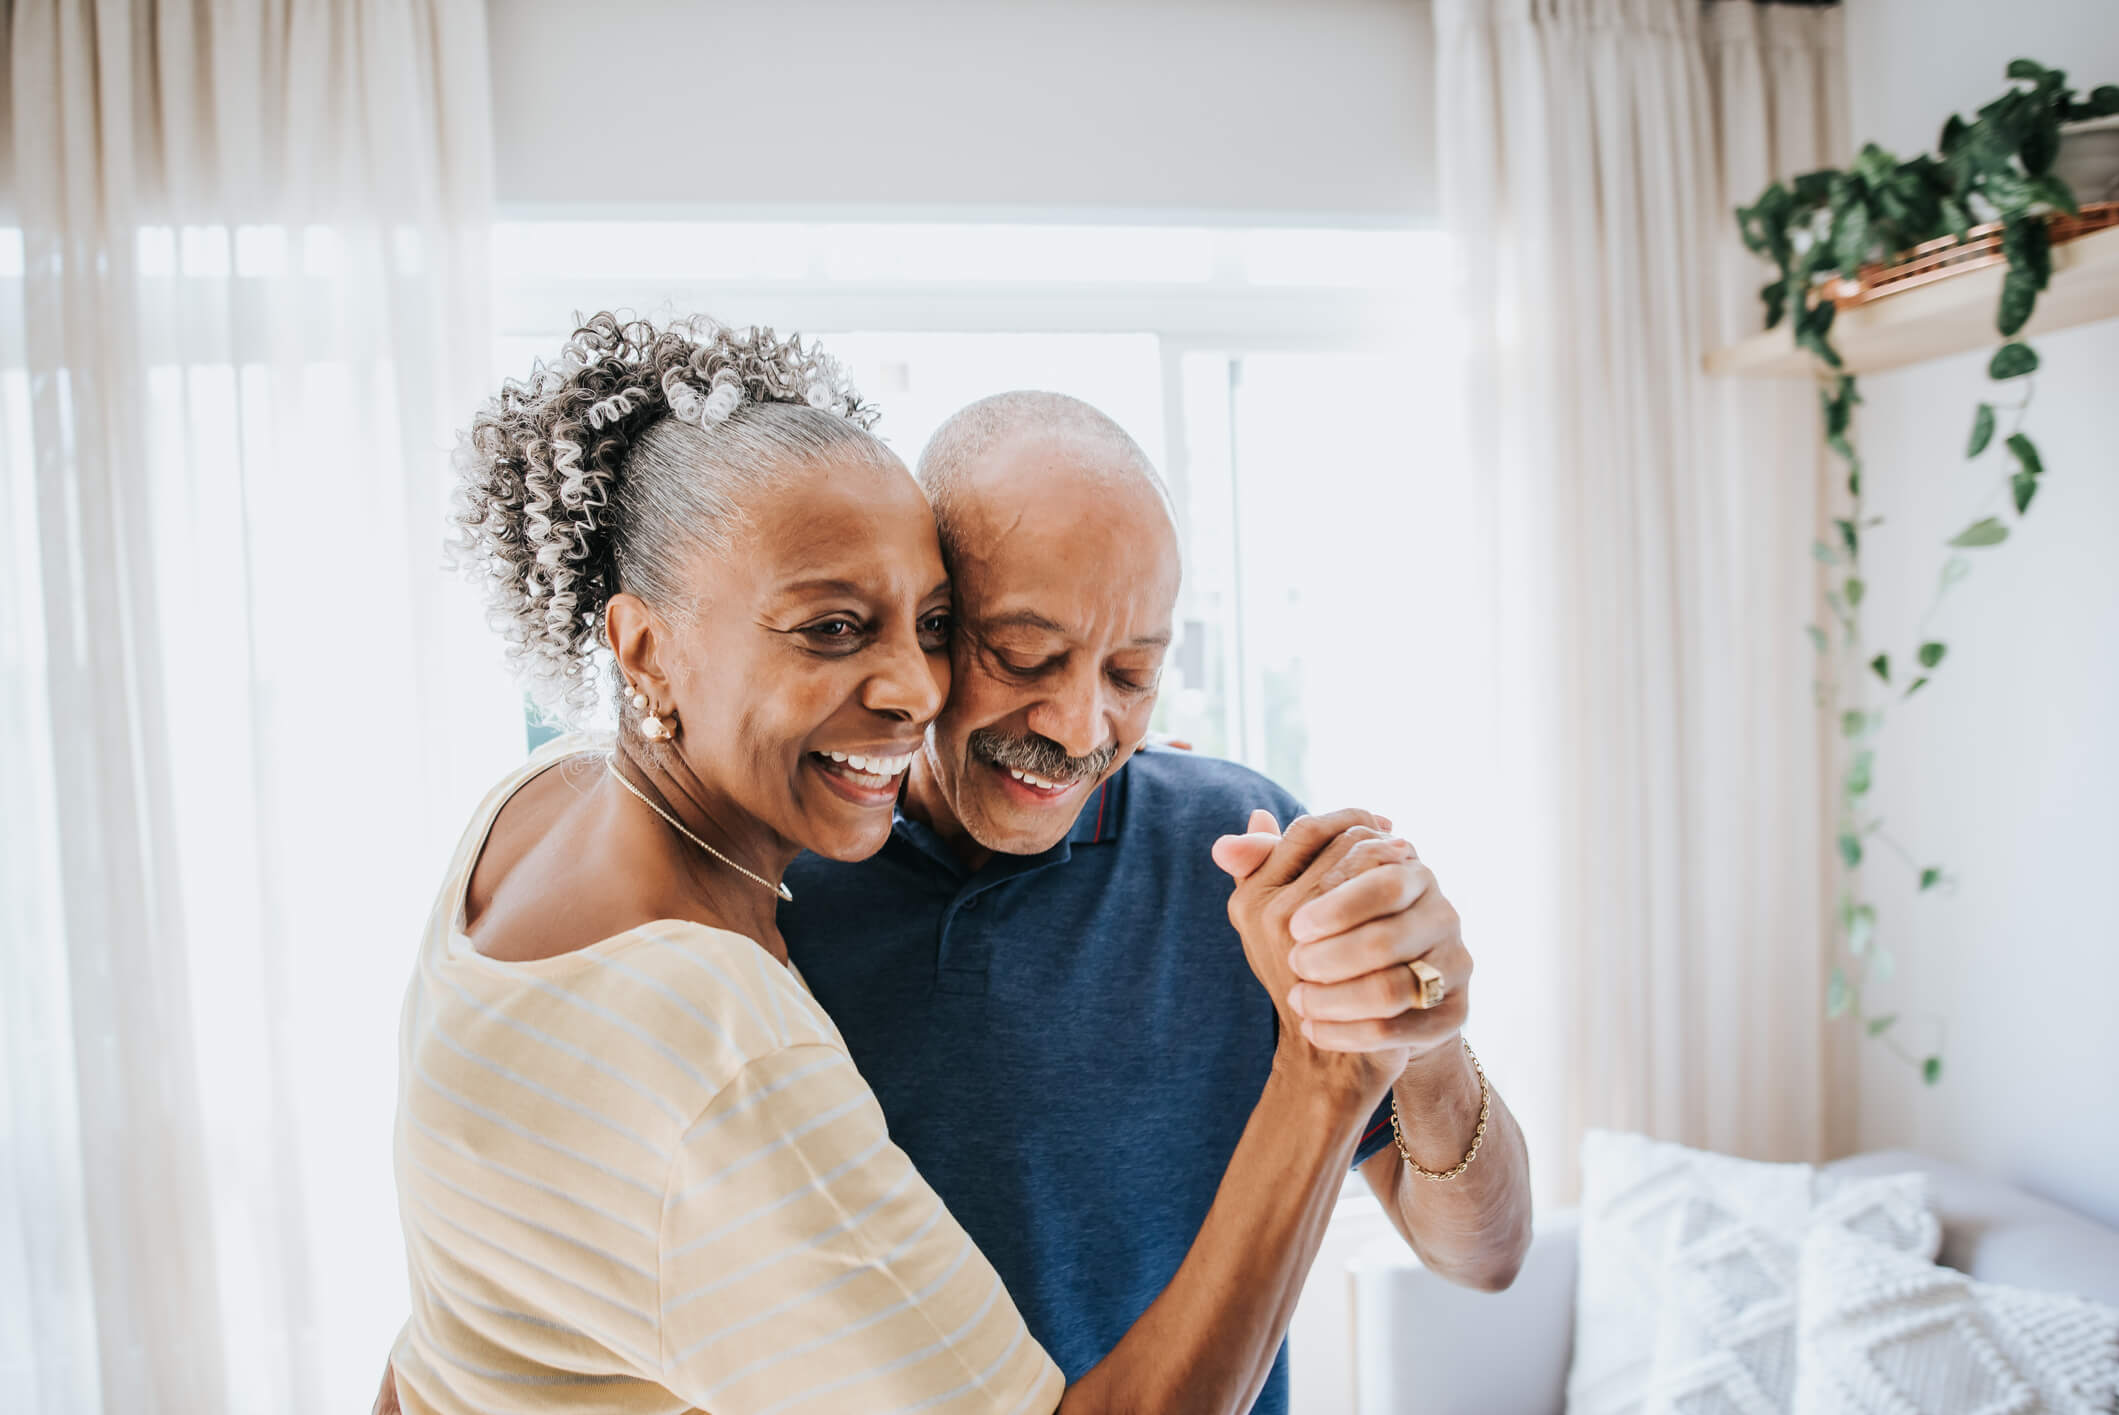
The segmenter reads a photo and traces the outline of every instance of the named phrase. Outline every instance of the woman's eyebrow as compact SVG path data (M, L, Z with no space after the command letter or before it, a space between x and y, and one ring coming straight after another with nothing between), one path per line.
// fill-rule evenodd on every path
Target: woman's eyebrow
M857 596L867 593L865 587L851 580L831 577L814 577L807 579L789 582L779 587L777 593L786 596L821 592L838 593Z

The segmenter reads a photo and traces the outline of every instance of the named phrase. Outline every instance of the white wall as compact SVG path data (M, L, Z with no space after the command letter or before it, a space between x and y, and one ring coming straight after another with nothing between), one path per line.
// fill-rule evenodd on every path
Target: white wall
M800 0L769 4L647 0L489 0L499 199L517 205L707 204L736 208L1101 210L1285 215L1405 224L1432 212L1431 24L1425 0Z
M1922 860L1946 864L1962 881L1955 899L1918 898L1881 872L1879 906L1901 965L1899 981L1874 993L1869 1005L1947 1018L1944 1083L1931 1089L1872 1045L1861 1047L1855 1146L1909 1145L2000 1173L2078 1209L2119 1225L2119 716L2119 319L2034 340L2044 362L2026 428L2040 443L2049 472L2024 528L2003 547L1970 553L1976 568L1933 625L1951 653L1933 686L1896 713L1879 759L1878 803L1888 829ZM1853 135L1908 153L1930 146L1950 110L1970 112L2002 90L2007 60L2024 55L2067 69L2079 88L2119 81L2119 10L2108 0L1849 0L1847 18ZM1948 537L1983 513L2001 465L1993 452L1972 470L1961 460L1975 402L1990 396L1981 352L1867 378L1857 432L1868 459L1872 510L1888 520L1868 541L1871 602L1895 658L1903 662ZM1909 1017L1908 1041L1926 1035Z

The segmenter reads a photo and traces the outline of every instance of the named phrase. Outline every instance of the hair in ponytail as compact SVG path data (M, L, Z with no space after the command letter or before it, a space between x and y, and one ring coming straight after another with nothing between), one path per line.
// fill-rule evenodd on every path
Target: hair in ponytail
M475 417L455 457L458 481L450 559L486 587L489 619L502 634L509 663L545 712L579 726L596 704L596 663L604 644L604 610L613 594L630 591L674 616L687 613L682 580L691 558L702 550L725 554L737 544L754 493L790 468L833 455L897 462L870 430L878 412L862 402L835 360L796 337L780 340L767 328L728 328L702 316L662 325L601 312L580 324L554 364L538 363L524 380L509 380Z

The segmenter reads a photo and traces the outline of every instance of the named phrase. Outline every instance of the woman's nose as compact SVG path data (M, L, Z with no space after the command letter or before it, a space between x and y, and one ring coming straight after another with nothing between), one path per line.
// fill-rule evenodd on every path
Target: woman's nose
M920 644L915 633L896 638L889 646L878 646L881 656L867 685L866 704L873 711L924 725L938 715L946 697L948 677L947 656L930 656Z

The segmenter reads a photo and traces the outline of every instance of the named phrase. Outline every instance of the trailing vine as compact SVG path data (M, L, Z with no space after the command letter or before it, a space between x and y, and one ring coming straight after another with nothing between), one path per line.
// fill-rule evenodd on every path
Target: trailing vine
M1837 544L1817 543L1812 552L1832 581L1824 597L1838 631L1839 654L1824 626L1807 628L1825 669L1818 686L1820 706L1835 706L1845 758L1839 777L1836 841L1840 866L1837 954L1824 997L1827 1017L1851 1019L1934 1085L1942 1076L1941 1042L1917 1056L1892 1035L1899 1016L1865 1009L1864 988L1891 977L1895 958L1877 937L1877 910L1862 869L1880 846L1906 868L1917 892L1948 889L1954 882L1941 865L1923 864L1886 830L1870 804L1878 743L1889 706L1911 699L1943 668L1950 650L1929 628L1946 595L1972 568L1971 558L1954 552L1945 559L1910 654L1871 653L1862 618L1864 536L1883 522L1864 511L1861 459L1852 437L1859 390L1830 337L1836 311L1829 289L1873 264L1940 237L1971 240L1976 223L1999 223L2007 268L1995 322L2004 341L1987 365L1997 398L1976 405L1965 455L1976 460L1989 450L2006 415L2006 457L1989 514L1980 515L1946 543L1955 552L2000 546L2033 504L2045 471L2038 448L2024 428L2040 360L2018 336L2052 277L2050 217L2078 211L2074 194L2053 169L2065 122L2119 113L2119 86L2105 85L2078 100L2061 72L2022 58L2007 67L2012 86L1968 122L1954 113L1941 129L1939 152L1901 161L1874 143L1865 145L1850 170L1826 169L1770 185L1753 204L1736 212L1746 247L1773 262L1779 277L1761 290L1769 330L1787 318L1796 343L1822 362L1820 404L1826 444L1845 468L1846 514L1834 520Z

